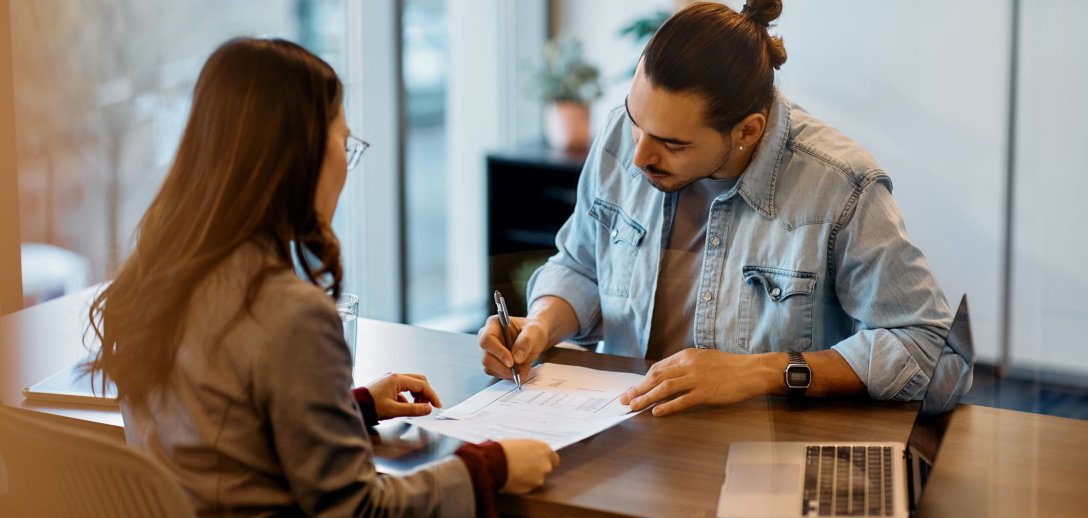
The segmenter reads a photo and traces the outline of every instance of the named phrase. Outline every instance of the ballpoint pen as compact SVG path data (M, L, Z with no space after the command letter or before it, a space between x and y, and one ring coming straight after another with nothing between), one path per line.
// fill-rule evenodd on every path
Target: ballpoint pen
M497 313L502 333L503 345L512 353L512 349L514 342L513 329L510 323L510 318L505 301L500 292L496 290L493 295ZM519 390L522 388L522 384L520 375L515 364L512 368L512 372L513 378Z

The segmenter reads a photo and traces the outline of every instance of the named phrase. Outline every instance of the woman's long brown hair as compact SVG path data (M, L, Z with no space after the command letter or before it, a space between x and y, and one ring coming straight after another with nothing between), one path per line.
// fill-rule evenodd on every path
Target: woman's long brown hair
M108 380L116 381L118 396L143 407L152 393L168 379L184 329L190 298L204 276L242 245L254 241L274 252L276 260L251 280L240 313L249 309L267 273L292 267L292 247L297 258L312 257L315 261L298 260L307 279L338 294L342 274L338 242L327 223L315 213L315 192L325 151L329 125L339 113L343 88L332 67L295 43L274 39L237 38L224 43L207 60L195 86L191 112L174 161L162 187L139 224L134 251L121 268L115 280L96 297L90 309L90 324L101 348L83 370L102 375L103 390Z

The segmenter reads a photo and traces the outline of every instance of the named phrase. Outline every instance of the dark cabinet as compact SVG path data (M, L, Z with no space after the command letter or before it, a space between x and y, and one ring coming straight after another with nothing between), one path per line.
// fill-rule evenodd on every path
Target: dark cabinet
M585 152L564 152L551 149L542 144L529 144L492 153L487 156L487 200L489 300L491 291L497 289L504 293L511 315L522 316L526 313L526 284L532 272L556 251L554 240L557 232L574 210L577 182L586 157Z

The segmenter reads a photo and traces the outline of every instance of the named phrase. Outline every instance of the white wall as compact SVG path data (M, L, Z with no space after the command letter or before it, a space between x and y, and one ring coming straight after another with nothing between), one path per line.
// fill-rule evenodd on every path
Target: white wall
M1088 260L1088 203L1084 202L1088 187L1088 169L1083 155L1088 134L1085 126L1088 116L1088 33L1080 26L1088 17L1088 3L1078 0L1026 0L1022 1L1019 97L1014 195L1014 228L1012 349L1014 364L1024 367L1083 374L1088 371Z
M980 358L994 363L1000 355L1002 306L1009 60L1011 14L1008 3L985 0L903 0L876 2L861 0L826 0L819 2L788 2L776 30L784 39L789 57L780 74L780 87L787 96L866 146L890 175L911 239L924 251L951 305L965 292L970 295L972 328Z

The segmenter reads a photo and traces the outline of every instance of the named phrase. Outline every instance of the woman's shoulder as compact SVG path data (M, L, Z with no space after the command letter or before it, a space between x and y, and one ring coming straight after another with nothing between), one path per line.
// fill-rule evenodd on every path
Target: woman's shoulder
M292 270L279 270L266 276L256 293L246 317L248 323L243 327L249 330L247 334L262 344L253 352L258 353L257 370L271 376L272 380L282 380L282 376L298 376L303 379L330 375L323 364L335 365L351 363L347 350L343 343L343 327L332 298L322 289L296 276Z
M253 301L254 314L273 319L287 319L292 317L315 316L336 317L336 309L332 297L323 289L300 278L290 269L280 269L268 274L262 282Z
M277 258L257 244L247 243L234 252L213 275L206 286L204 295L227 305L236 306L242 305L246 307L248 316L265 327L277 327L296 324L298 319L316 316L328 318L336 318L335 304L325 290L298 277L290 264Z

